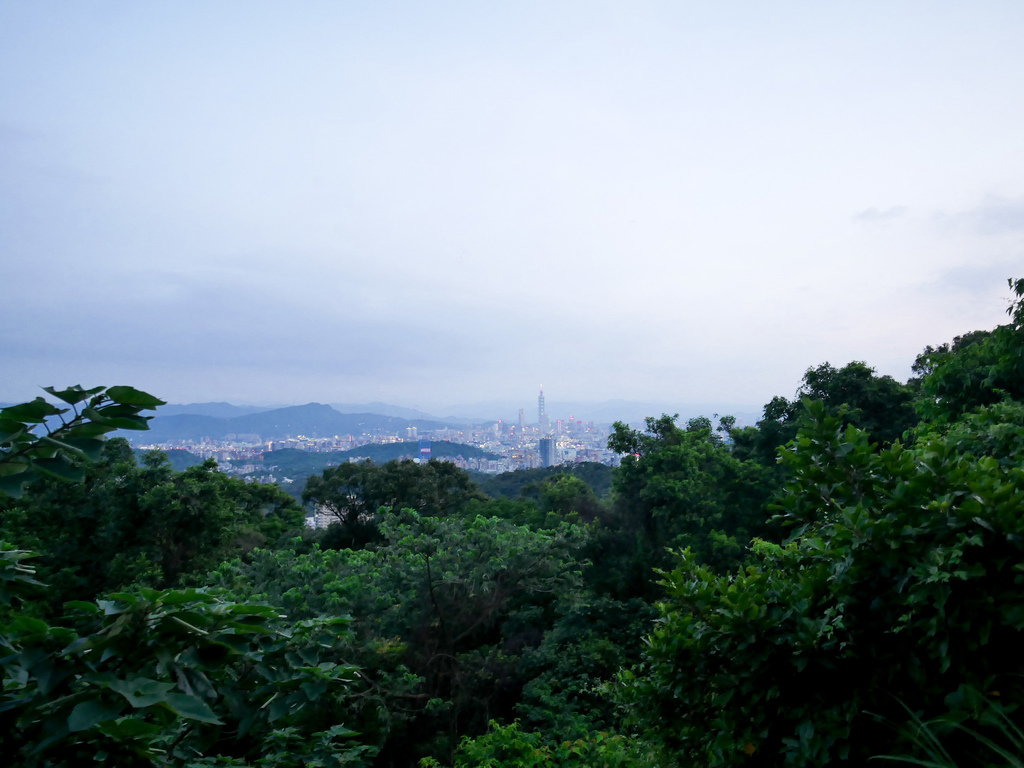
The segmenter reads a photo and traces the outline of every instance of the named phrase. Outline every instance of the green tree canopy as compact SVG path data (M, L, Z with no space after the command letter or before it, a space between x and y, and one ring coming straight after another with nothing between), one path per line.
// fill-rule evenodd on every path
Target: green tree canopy
M357 726L383 747L383 759L410 765L410 754L450 753L462 733L483 732L490 717L510 717L524 684L522 656L538 646L547 628L554 622L559 601L571 600L582 584L576 554L585 541L585 531L563 524L557 531L536 531L498 519L430 518L408 511L385 514L381 524L384 542L370 549L310 552L260 551L250 561L224 565L214 578L239 596L256 594L282 607L293 617L346 614L353 616L353 658L372 685L372 697Z
M829 413L840 418L844 425L851 424L868 433L870 439L887 445L896 441L919 421L914 406L914 389L887 376L877 376L873 368L860 361L854 361L839 369L826 362L805 372L802 383L792 401L778 395L765 406L764 413L756 428L730 430L739 457L754 459L767 466L775 465L777 450L795 437L804 408L804 401L822 402Z
M668 594L643 667L624 675L624 701L635 724L643 727L672 763L689 764L819 766L829 764L862 765L872 755L900 753L896 725L908 718L904 705L924 718L949 713L961 718L978 714L986 693L998 692L1003 701L1020 701L1024 668L1019 651L1024 634L1024 602L1020 564L1024 558L1024 477L1019 454L1010 462L961 449L990 445L992 423L977 422L977 432L924 438L911 450L896 444L878 452L865 432L844 424L820 403L810 403L809 416L784 460L793 474L783 502L784 515L795 527L795 539L785 547L762 543L755 546L756 559L738 574L718 575L685 550L664 580Z
M39 478L19 500L0 501L0 537L41 553L37 563L43 580L55 587L48 594L59 600L85 600L134 584L163 588L178 584L185 575L206 573L225 559L277 540L288 531L301 531L304 513L295 501L274 486L252 485L219 472L212 460L179 473L173 471L162 453L153 452L139 465L128 443L116 438L104 444L99 461L81 466L82 481L73 484L54 478Z
M69 602L66 615L53 625L21 614L0 627L0 750L5 764L37 768L66 768L99 762L111 766L262 766L266 768L296 768L301 765L366 766L374 750L350 739L357 734L344 724L363 685L356 668L339 660L339 648L346 643L348 620L336 618L286 622L276 609L261 604L231 602L204 590L143 590L137 593L117 593L97 602Z
M770 472L757 462L736 458L707 418L691 419L684 429L676 426L674 417L648 418L646 432L635 430L616 422L608 447L624 455L614 478L614 506L600 533L609 551L593 557L608 574L630 591L616 593L624 596L650 594L650 570L666 563L666 548L692 547L704 561L720 568L731 568L742 560L742 548L753 535L771 535L765 504L776 486Z
M452 463L433 459L424 464L408 459L377 465L371 462L347 463L325 469L322 474L309 477L301 501L333 516L340 527L339 535L330 537L340 546L359 547L380 539L377 531L376 516L379 509L411 509L425 516L446 516L459 514L470 501L485 499L466 472Z
M918 408L923 416L931 420L954 421L962 415L983 405L990 405L1004 399L1024 401L1024 295L1024 279L1012 280L1008 283L1016 298L1007 311L1011 318L1011 323L999 326L990 333L976 332L956 339L951 347L944 345L937 349L927 348L915 363L917 370L925 374L921 382L921 395Z

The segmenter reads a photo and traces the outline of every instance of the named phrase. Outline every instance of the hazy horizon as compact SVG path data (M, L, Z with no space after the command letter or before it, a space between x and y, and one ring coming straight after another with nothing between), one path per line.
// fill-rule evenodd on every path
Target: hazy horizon
M210 401L186 403L169 402L147 415L163 416L188 414L195 415L211 415L209 406L225 405L251 412L299 407L312 404L327 405L342 413L371 413L403 417L448 420L471 419L478 422L497 421L517 422L519 408L524 409L527 424L538 424L537 402L526 403L510 399L460 403L424 408L398 403L369 402L354 403L321 402L310 400L287 402L248 402ZM646 416L678 415L681 423L695 416L735 416L740 424L753 424L763 414L763 405L732 403L622 400L590 401L548 399L546 411L552 421L574 419L608 424L617 420L640 425ZM15 403L0 399L0 407ZM40 390L37 395L56 401Z
M538 385L566 400L765 404L775 395L792 396L808 367L859 360L903 382L920 350L1005 321L1008 277L1024 277L1024 4L1007 0L960 4L864 2L857 5L529 2L500 6L463 2L345 4L316 0L297 6L258 2L143 4L87 0L71 4L0 4L0 227L5 295L0 307L0 401L30 400L44 386L130 384L172 402L390 402L421 409L494 400L534 404Z

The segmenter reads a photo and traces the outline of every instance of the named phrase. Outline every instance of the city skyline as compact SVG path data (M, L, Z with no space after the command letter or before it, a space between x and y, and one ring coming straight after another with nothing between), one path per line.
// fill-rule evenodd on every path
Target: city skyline
M123 433L136 449L155 449L175 453L178 462L182 451L193 455L193 462L214 458L223 472L261 483L280 483L294 492L297 471L302 478L339 462L386 461L405 458L424 463L432 459L432 445L445 447L439 458L466 470L490 474L584 462L617 466L621 457L607 447L611 426L571 419L558 419L551 426L539 397L539 415L549 428L499 420L461 424L423 421L403 427L401 419L367 419L362 414L339 422L340 413L320 403L222 418L187 413L187 409L167 417L155 417L148 431ZM319 459L288 457L294 454L319 454Z

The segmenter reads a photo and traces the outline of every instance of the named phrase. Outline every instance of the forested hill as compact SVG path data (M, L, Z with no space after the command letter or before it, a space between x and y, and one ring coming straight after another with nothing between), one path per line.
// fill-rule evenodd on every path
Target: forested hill
M275 410L276 407L240 406L225 402L206 402L204 403L178 404L167 404L159 407L159 414L164 417L175 415L209 416L219 418L234 418L250 414Z
M189 414L161 416L159 410L150 423L150 430L145 433L122 433L121 436L150 443L158 443L176 440L224 439L229 435L258 435L265 441L289 436L324 437L339 435L382 432L392 434L409 426L425 430L436 430L447 426L442 422L422 420L410 420L367 413L343 414L324 404L312 403L228 418Z
M481 475L477 482L482 492L493 498L503 498L514 499L524 494L524 490L534 486L539 486L545 479L558 475L567 474L578 478L587 484L599 498L609 497L611 490L613 469L609 466L594 462L582 462L578 464L517 470L494 475Z
M418 458L419 444L415 440L396 443L382 444L368 444L348 451L336 452L332 454L345 461L352 459L367 459L379 464L403 458ZM452 458L459 456L466 458L479 458L497 460L502 456L481 449L475 446L445 441L433 441L431 445L431 456L436 459ZM273 452L270 456L275 456L280 452Z
M163 452L173 469L177 471L183 471L189 467L199 465L203 463L203 459L195 454L183 449L172 449ZM150 451L143 449L135 449L134 453L138 461L142 461Z
M300 496L306 481L310 476L323 472L326 468L353 461L369 460L377 464L419 456L419 443L415 441L385 444L370 444L348 451L320 452L310 452L293 449L264 452L262 460L247 459L231 460L226 463L239 468L250 466L255 467L241 476L257 477L270 474L282 479L288 478L289 482L281 486L285 491L296 498ZM432 458L437 459L447 459L455 457L497 459L501 457L473 446L436 440L432 445ZM176 460L174 456L170 456L172 463ZM186 452L173 451L168 454Z

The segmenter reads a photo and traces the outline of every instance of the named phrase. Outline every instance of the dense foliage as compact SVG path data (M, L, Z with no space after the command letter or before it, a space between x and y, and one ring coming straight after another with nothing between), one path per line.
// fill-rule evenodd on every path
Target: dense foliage
M0 743L5 765L271 766L327 765L653 768L715 765L856 766L883 754L943 766L1020 761L1024 585L1024 281L1010 281L1016 296L1008 324L928 348L914 361L915 378L903 385L860 362L809 367L794 399L772 398L756 427L737 428L733 420L650 418L642 431L617 423L609 443L623 458L617 470L588 465L515 473L477 485L468 474L445 462L345 463L308 478L300 504L276 488L231 480L210 462L175 471L160 453L137 459L124 442L102 438L118 427L146 428L143 412L160 401L130 388L47 390L70 409L41 400L0 411L0 540ZM325 531L303 530L303 516L318 510L336 519Z
M334 648L344 639L347 620L341 617L288 623L270 606L228 602L204 590L142 590L138 594L116 593L95 602L71 602L59 626L18 615L4 627L3 647L4 689L0 709L0 749L7 765L81 765L96 761L112 766L161 765L226 765L300 766L319 760L321 765L363 765L373 749L348 740L355 733L342 725L357 679L355 667L334 661ZM216 762L205 761L203 754L218 755Z
M758 544L753 561L737 574L716 575L691 552L684 552L665 581L669 592L642 671L627 673L626 700L644 705L633 709L635 720L680 763L746 764L748 751L764 764L819 765L863 761L894 750L891 723L904 719L903 706L930 717L942 713L969 714L976 705L970 691L998 691L1003 700L1018 701L1023 690L1019 666L1007 663L1017 655L1024 626L1024 518L1024 471L982 454L958 453L958 441L936 436L909 450L899 445L874 451L865 432L841 424L814 403L794 446L782 455L794 475L782 503L785 518L799 527L796 537L786 546Z
M55 478L36 480L19 501L0 501L0 537L41 553L36 564L43 580L52 586L47 611L56 612L65 600L86 600L136 584L160 589L194 580L226 559L278 540L301 525L305 515L296 502L272 486L248 484L219 472L212 461L175 473L161 453L149 454L139 466L127 442L117 438L104 445L98 461L81 467L81 482L67 483ZM38 611L43 603L38 600L33 604Z
M631 594L653 595L649 568L667 565L668 549L690 547L706 562L726 571L741 562L744 549L754 535L772 535L766 505L776 485L772 473L756 461L737 458L707 418L691 419L684 430L676 426L673 417L647 418L647 429L644 434L617 423L608 445L625 456L614 480L614 529L621 534L610 540L608 561L624 563L623 573L615 573L620 585L627 585ZM626 531L634 543L633 550L621 550L626 541Z

